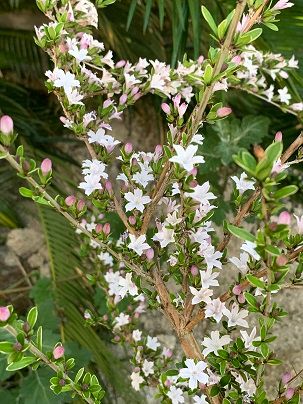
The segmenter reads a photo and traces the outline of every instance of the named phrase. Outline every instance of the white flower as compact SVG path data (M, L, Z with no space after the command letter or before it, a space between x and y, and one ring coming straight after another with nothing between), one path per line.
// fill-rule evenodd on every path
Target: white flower
M147 338L146 346L150 349L154 351L156 351L159 346L160 348L160 343L158 341L157 337L152 337L148 335Z
M194 135L191 141L191 143L196 143L194 144L202 145L203 143L204 138L200 133L199 135L198 133Z
M275 86L271 85L270 86L268 89L263 92L266 97L267 97L268 101L271 101L273 99L274 93L274 87Z
M105 172L106 166L106 164L96 159L92 159L94 160L84 160L82 163L82 169L83 167L82 173L86 175L96 175L103 178L107 179L109 175Z
M260 260L261 257L260 256L255 250L255 248L258 246L254 243L249 241L247 241L241 245L241 250L245 251L249 254L256 260Z
M241 253L240 254L240 259L236 258L238 257L233 257L229 258L229 261L238 268L241 274L244 275L247 273L248 269L248 264L249 255L245 252Z
M53 82L54 80L54 87L61 88L62 86L65 92L66 92L70 90L74 87L80 87L80 83L79 80L75 79L75 75L71 73L68 70L66 73L61 69L55 68L52 74Z
M154 178L154 177L152 173L146 170L143 170L143 169L139 172L135 173L132 177L133 181L142 186L145 188L151 180L152 182Z
M259 341L260 340L260 336L256 337L256 328L255 326L252 330L250 335L248 334L246 330L240 330L240 332L242 336L242 338L245 344L245 348L250 349L248 350L255 351L256 349L256 347L251 344L255 341Z
M123 298L125 297L128 292L131 296L136 296L138 293L138 289L137 287L132 280L132 275L131 273L127 273L125 278L121 277L120 276L119 285L121 288L119 291L119 295Z
M84 182L81 182L78 188L82 189L86 192L84 193L89 196L90 194L96 190L98 190L102 189L102 187L99 181L100 181L100 177L99 175L89 174L84 177Z
M298 102L300 103L295 103L290 106L290 108L294 110L295 111L303 111L303 102Z
M247 378L246 382L241 375L237 375L236 378L236 380L239 384L242 392L248 393L246 394L250 397L251 397L255 394L256 390L256 386L254 380L248 377Z
M141 385L144 381L144 378L141 376L139 372L132 372L131 376L131 384L134 389L134 390L139 391L140 389L140 383Z
M202 342L202 345L206 347L203 351L203 355L206 356L210 353L212 352L216 354L217 355L218 354L218 350L222 349L224 345L226 345L232 341L230 337L227 335L220 337L219 331L212 331L210 335L210 339L209 337L205 337Z
M70 105L84 105L82 101L81 100L83 99L83 95L79 93L77 89L76 88L74 89L69 89L65 91L66 96Z
M256 189L254 187L254 181L248 180L248 178L245 172L242 172L242 173L239 179L237 176L233 176L230 178L234 181L236 185L236 188L239 192L241 196L245 191L250 189L252 190Z
M248 310L240 310L239 312L239 306L237 303L233 303L232 307L230 312L226 307L223 309L223 313L228 319L228 327L233 327L237 325L242 326L240 327L248 328L248 324L246 320L244 320L248 315Z
M206 204L209 200L214 199L216 199L216 197L212 192L208 192L210 188L209 180L203 184L202 185L198 185L195 187L193 192L187 192L186 191L185 196L193 199L197 201L201 204Z
M99 259L106 265L112 266L113 264L113 259L111 255L107 252L101 252L98 256Z
M224 254L218 251L215 251L215 248L211 245L210 244L207 248L202 251L202 254L205 260L208 269L213 269L214 267L222 269L222 264L220 260L220 259L223 255Z
M288 88L286 86L282 89L278 89L279 97L281 102L286 104L289 105L289 102L291 98L291 96L288 92Z
M145 359L143 363L142 370L144 374L146 377L152 374L154 374L154 362L150 361L148 361Z
M225 308L225 304L221 302L222 301L218 298L217 298L208 303L207 304L205 308L205 317L207 318L211 317L215 319L215 320L218 324L221 320L223 316L223 309Z
M135 342L139 342L141 339L142 335L142 331L141 331L137 329L135 330L133 330L132 335L132 337Z
M300 217L294 214L295 220L296 218L297 226L297 233L299 234L303 234L303 215Z
M98 13L96 8L92 2L88 0L78 0L76 6L75 5L75 10L82 12L86 16L79 19L78 18L78 22L82 25L86 26L87 25L91 25L95 27L96 28L98 28Z
M131 234L130 233L129 237L131 241L128 245L128 248L134 251L140 256L142 255L144 251L149 249L150 248L149 244L146 243L146 236L144 235L139 236L138 238L135 236Z
M121 329L119 328L130 323L130 316L122 312L118 315L120 316L115 317L114 321L115 323L114 329Z
M179 370L179 377L187 379L189 379L189 384L188 384L190 389L194 389L198 387L198 382L201 383L206 384L208 381L208 375L203 371L207 368L207 364L203 361L198 361L195 365L195 361L192 359L186 359L185 363L186 367Z
M127 192L124 196L124 197L128 202L125 207L126 211L131 211L135 209L136 209L142 213L144 211L145 207L144 205L149 203L150 201L151 203L151 198L148 196L143 196L143 193L141 189L137 188L133 190L135 191L133 192Z
M195 288L191 286L190 285L190 290L192 294L194 297L192 300L192 305L198 304L201 302L209 303L211 300L210 296L214 295L213 294L213 291L209 289L203 288L202 287L199 291Z
M219 284L217 280L216 279L219 275L219 273L214 273L213 274L212 269L209 268L205 271L201 271L200 269L200 274L202 286L205 288L209 288L212 286L219 286Z
M174 387L176 386L171 386L168 393L167 392L167 396L171 399L172 403L173 404L175 404L184 403L184 398L182 389L178 388Z
M167 229L166 227L162 227L162 230L155 234L152 238L154 241L158 241L163 249L165 247L170 243L171 243L175 242L174 233L174 229Z
M280 0L274 5L275 6L271 9L276 11L291 7L295 4L288 1L290 0Z
M68 53L74 57L77 61L79 63L83 62L84 61L90 61L91 59L91 58L88 54L88 50L86 49L79 49L78 46L74 46L73 48L68 51Z
M174 156L170 158L170 161L178 164L183 167L186 171L190 171L194 168L194 164L204 163L204 158L201 156L195 156L196 153L198 149L198 146L190 144L185 150L181 145L173 145L174 148L177 154L177 155Z
M201 396L196 395L193 397L194 403L195 404L208 404L208 400L207 402L206 399L207 397L205 395L201 395Z
M168 213L167 218L165 220L165 224L168 224L174 227L178 224L182 222L183 218L182 217L178 218L177 215L178 215L178 211L174 211L173 213Z

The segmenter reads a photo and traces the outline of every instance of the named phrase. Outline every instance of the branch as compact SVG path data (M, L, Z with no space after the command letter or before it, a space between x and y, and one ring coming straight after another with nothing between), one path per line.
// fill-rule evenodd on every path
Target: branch
M58 373L62 372L62 368L57 365L49 360L46 355L37 348L32 342L28 342L29 347L29 351L36 357L38 358L58 374ZM68 380L70 386L71 386L72 390L76 392L83 400L90 404L94 404L94 400L90 398L85 398L82 393L82 391L78 389L72 379L64 372L63 371L63 375L64 379ZM18 333L15 329L15 328L10 325L7 325L4 327L8 333L15 337L17 337Z
M41 193L40 194L62 215L76 228L80 230L84 234L92 240L94 240L100 247L108 252L119 262L123 262L125 266L144 279L145 279L152 284L154 283L150 275L147 274L139 267L137 265L130 262L120 254L115 251L105 243L96 238L87 230L75 219L67 212L63 210L56 200L47 193L45 189L38 184L32 177L27 176L25 180ZM5 153L5 158L12 167L18 172L23 174L22 168L16 161L12 155L0 144L0 152Z

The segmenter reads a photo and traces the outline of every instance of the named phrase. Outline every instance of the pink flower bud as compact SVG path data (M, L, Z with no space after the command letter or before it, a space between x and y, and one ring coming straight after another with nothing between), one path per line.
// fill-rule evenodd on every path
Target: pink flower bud
M106 314L104 315L102 316L104 317L102 317L104 321L108 321L108 315Z
M285 385L290 381L292 377L292 373L289 371L287 372L285 372L282 376L281 380L283 385Z
M101 233L103 229L103 225L99 223L98 223L95 228L95 232L98 234L100 234Z
M164 384L166 387L170 387L172 385L172 381L167 379L168 380L165 380Z
M119 342L120 340L120 336L116 335L114 338L114 340L115 342Z
M140 87L136 86L131 90L131 95L134 96L138 93L140 89L138 88Z
M109 107L109 106L113 104L113 101L110 99L108 99L104 101L103 106L104 109Z
M8 320L11 314L9 308L5 306L1 306L0 309L0 321L4 321L3 322Z
M133 149L133 147L131 143L126 143L124 147L125 152L128 154L132 153Z
M140 313L136 312L134 315L134 318L138 319L140 317Z
M285 398L288 400L292 398L295 392L295 389L290 387L285 391Z
M192 180L189 184L191 188L195 188L198 184L199 183L195 180Z
M241 285L237 284L239 285L235 285L232 290L233 294L236 295L240 295L242 293L242 289Z
M289 225L290 225L291 221L291 215L286 211L282 211L284 212L281 212L278 218L278 224Z
M278 131L275 135L275 140L276 142L280 142L282 141L283 135L281 131Z
M64 351L65 351L63 346L62 345L58 345L58 346L54 348L53 352L53 356L55 360L56 360L64 356Z
M199 273L198 267L194 265L192 265L190 269L191 273L193 276L197 276Z
M134 97L134 101L135 101L139 100L142 96L142 94L143 93L139 92L135 94Z
M111 230L111 227L109 223L105 223L103 226L103 232L105 235L109 235Z
M83 200L79 200L77 204L77 209L78 211L82 211L85 206L85 201Z
M127 94L123 94L123 96L122 94L119 100L120 105L124 105L127 101Z
M241 293L241 294L237 296L238 302L241 304L245 303L246 299L245 301L245 297L243 293Z
M165 114L170 114L170 108L168 104L166 103L162 103L161 106L161 108Z
M1 117L0 122L0 133L1 131L4 135L8 135L12 133L13 131L14 126L13 121L11 117L7 115L5 115Z
M105 183L105 189L110 192L111 190L112 192L112 184L108 179Z
M232 109L229 107L222 107L217 110L217 115L220 119L221 118L225 117L231 114L232 113Z
M121 68L125 66L126 62L125 60L121 60L117 62L115 66L117 68Z
M52 161L48 158L47 158L43 160L41 164L41 170L43 175L45 176L49 174L51 172L52 168Z
M178 108L179 117L182 118L184 115L187 109L188 105L186 103L182 103Z
M194 167L190 172L191 175L196 176L198 171L196 167Z
M200 55L197 61L199 63L197 64L202 64L204 60L204 56L202 55Z
M163 153L163 149L162 145L158 144L157 146L156 144L155 150L155 154L160 155Z
M134 216L130 216L128 219L129 222L132 226L136 224L136 218Z
M181 94L177 94L172 100L173 100L174 106L174 107L178 109L179 106L181 101Z
M276 264L279 266L283 266L287 264L288 263L288 259L285 255L282 255L278 256L276 260Z
M146 249L145 254L146 256L148 261L151 261L154 257L154 250L151 248L147 250Z
M164 356L167 358L171 358L173 354L172 350L170 349L165 349L164 352Z
M241 56L237 55L238 56L234 56L231 61L236 64L239 65L242 61L242 60Z
M65 198L65 204L69 207L75 204L76 200L76 197L73 195L71 195Z

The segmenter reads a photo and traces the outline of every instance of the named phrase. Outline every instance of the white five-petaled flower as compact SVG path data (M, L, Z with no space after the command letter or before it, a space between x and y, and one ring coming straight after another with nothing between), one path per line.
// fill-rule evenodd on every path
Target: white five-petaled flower
M65 92L70 90L74 87L80 87L80 83L79 80L75 79L75 75L69 72L69 71L65 72L61 69L57 68L55 68L53 72L47 72L47 76L49 77L52 82L53 80L54 87L60 88L62 87L63 88Z
M145 359L143 363L142 370L144 374L146 377L152 374L154 374L154 362L150 361L148 361Z
M245 348L250 349L248 350L254 351L257 349L252 343L260 340L260 336L256 337L256 328L255 326L252 330L250 335L248 334L246 330L240 330L241 335L245 345Z
M81 100L83 99L83 95L79 93L77 89L75 88L73 89L69 89L65 91L67 99L68 99L69 105L83 105L83 103Z
M137 237L131 234L130 233L129 237L131 241L128 245L128 248L134 251L140 256L142 255L144 251L149 249L150 247L148 243L146 243L146 236L144 235Z
M152 337L148 335L147 338L146 346L150 349L154 351L156 351L159 346L160 348L160 343L158 341L157 337Z
M248 315L248 310L239 310L239 306L237 303L233 303L231 310L231 311L226 308L226 306L223 310L223 314L228 318L228 327L240 326L246 328L248 328L248 324L246 320L244 320Z
M219 331L212 331L210 335L210 339L209 337L205 337L202 342L202 344L205 348L203 351L203 355L206 356L210 353L212 352L216 354L217 355L218 354L218 350L221 350L225 344L226 345L233 340L231 340L230 336L226 335L220 337Z
M173 404L179 404L184 403L184 398L182 389L178 388L174 386L171 386L167 394L167 395L170 399L172 403Z
M219 275L219 273L214 273L213 274L212 269L208 268L206 271L202 271L200 270L201 283L202 283L203 288L209 288L212 286L219 286L219 284L217 280L216 279Z
M141 376L139 372L132 372L131 376L131 384L134 389L134 390L139 391L140 387L140 383L141 385L144 381L144 378Z
M212 269L215 267L220 269L222 268L222 264L220 260L223 255L223 253L216 251L215 250L214 246L210 245L205 249L200 250L200 256L201 254L204 258L208 269Z
M206 307L205 308L205 316L206 318L213 317L218 324L221 320L223 316L223 309L225 308L225 304L218 298L216 299L210 301L212 302L207 303Z
M91 59L91 58L88 54L88 50L83 48L81 49L80 50L76 44L74 47L67 52L74 57L77 61L79 63L80 63L84 61L90 61Z
M229 258L229 260L232 264L236 266L242 275L244 275L247 273L248 269L248 261L249 257L248 253L244 252L242 253L240 253L240 258L234 257Z
M106 166L107 165L97 159L89 160L87 159L82 162L82 169L83 167L82 173L86 175L97 175L100 177L107 179L109 175L105 172Z
M255 260L260 260L261 257L260 256L256 251L255 249L257 246L254 242L246 241L246 242L242 244L241 249L242 250L246 252L252 256Z
M286 86L282 89L278 89L279 96L280 100L281 103L285 103L285 104L289 105L289 102L291 98L291 96L288 91L288 88Z
M132 337L135 342L139 342L141 339L142 333L143 332L137 329L135 330L133 330L132 335Z
M236 176L232 176L231 179L235 182L236 186L236 188L239 192L241 196L246 190L254 190L254 181L249 180L245 172L242 172L240 178L239 178Z
M203 361L198 361L197 363L192 359L186 359L185 363L186 367L179 370L179 377L186 379L189 379L188 384L190 389L194 389L198 387L198 382L206 384L208 381L209 375L203 371L207 368L207 364Z
M170 158L170 161L178 164L182 167L187 171L191 171L194 167L195 164L200 164L204 163L204 158L201 156L195 156L196 153L198 149L198 146L190 144L185 150L181 145L173 145L174 148L177 154L174 156Z
M174 242L175 241L174 234L174 229L169 229L163 226L161 230L155 234L152 238L154 241L158 241L163 249L165 247L169 244Z
M207 303L211 302L211 298L209 298L213 295L213 291L209 289L203 288L202 288L199 290L191 286L190 287L190 291L194 297L193 297L192 301L192 305L195 305L201 303L199 302L203 302Z
M185 196L193 199L203 205L208 203L208 201L212 199L216 199L216 196L211 192L209 192L210 186L209 181L208 181L201 185L198 185L195 187L193 192L187 192L186 191Z
M151 202L151 198L148 196L144 196L142 191L140 188L136 188L135 190L134 188L134 192L127 192L124 196L124 197L128 202L125 206L125 210L128 211L132 211L136 209L142 213L144 211L145 207L144 205L149 204L147 203Z
M119 286L121 287L119 291L119 294L121 298L124 298L128 292L131 296L134 296L138 295L138 289L137 287L132 280L132 275L131 273L127 273L125 278L124 278L121 276L119 280Z
M85 175L84 180L84 182L81 182L79 186L79 188L84 190L86 195L90 196L89 195L96 190L98 190L102 189L102 187L99 181L100 181L100 175L90 174L89 175Z
M206 397L207 399L206 395L201 394L203 395L200 396L196 395L193 397L194 403L195 404L208 404L208 401L206 401Z
M114 328L116 329L121 327L130 323L130 316L121 312L114 320L115 324Z

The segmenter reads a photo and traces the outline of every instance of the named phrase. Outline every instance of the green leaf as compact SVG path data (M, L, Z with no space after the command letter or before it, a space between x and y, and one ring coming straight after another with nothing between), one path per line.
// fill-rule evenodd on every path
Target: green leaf
M279 248L272 245L268 245L265 247L265 251L274 256L279 256L281 254L281 250Z
M227 228L231 234L243 240L246 240L251 242L255 242L255 236L254 236L246 230L242 228L237 227L230 224L227 224Z
M202 14L204 18L215 35L217 36L217 27L215 22L211 14L205 6L201 6Z
M266 362L268 365L274 365L272 366L280 365L284 362L278 359L271 359Z
M16 362L13 362L8 365L6 369L8 371L14 371L22 369L36 362L37 358L35 357L23 357L20 361Z
M36 339L37 346L40 351L42 351L43 347L43 331L42 326L39 326L39 327L37 331L37 341Z
M246 45L256 40L262 33L262 28L256 28L246 33L240 35L236 42L236 45L241 46Z
M266 343L262 343L260 346L261 354L262 354L264 358L268 357L270 351L268 345Z
M265 283L258 278L252 275L247 275L246 278L254 287L257 287L263 289L265 288Z
M13 345L11 342L3 341L1 341L0 344L0 352L3 353L7 353L14 352Z
M27 318L27 322L30 324L31 328L34 328L35 325L37 320L38 315L38 311L37 307L32 307L28 313Z
M74 380L75 383L79 383L78 382L81 378L84 372L84 368L82 367L77 373Z
M147 28L150 16L153 0L146 0L145 12L144 16L143 31L145 33Z
M130 27L132 20L133 19L137 4L137 0L132 0L130 5L129 7L128 18L127 16L126 30L128 31Z
M258 304L256 298L251 294L247 292L244 293L245 298L249 305L255 308L259 307L258 306Z
M28 198L32 198L34 194L32 190L25 187L20 187L19 189L19 193L24 197Z
M276 199L280 199L288 197L296 193L298 190L299 189L298 186L294 185L289 185L280 189L274 193L274 198Z

